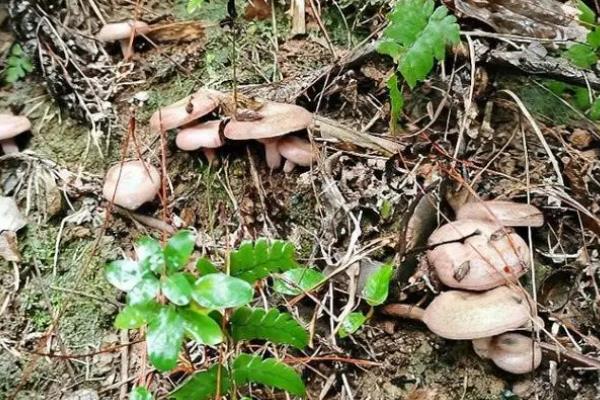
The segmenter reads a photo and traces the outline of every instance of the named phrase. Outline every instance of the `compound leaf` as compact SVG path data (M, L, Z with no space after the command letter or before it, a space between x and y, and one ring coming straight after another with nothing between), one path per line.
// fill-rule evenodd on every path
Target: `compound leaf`
M220 388L219 392L222 396L230 391L231 381L227 369L218 364L213 366L206 371L199 372L193 375L188 379L178 388L168 396L170 399L179 400L206 400L213 399L217 393L217 382L220 382Z
M245 242L241 244L238 250L230 253L230 267L231 275L242 279L252 283L258 280L266 277L270 274L276 272L283 272L299 266L295 260L295 251L294 247L291 243L279 240L269 241L265 239L260 239L254 242Z
M253 356L241 353L235 360L232 367L232 373L233 379L237 385L243 385L249 383L257 383L277 388L288 392L293 395L302 396L305 394L305 386L300 376L294 369L275 359L271 358L263 359L257 356Z
M230 320L231 332L232 336L236 341L243 340L261 339L268 340L277 344L287 344L292 345L298 348L304 348L308 343L308 335L305 329L293 318L291 314L280 312L276 309L271 309L267 311L260 309L255 309L248 307L242 307L235 311Z

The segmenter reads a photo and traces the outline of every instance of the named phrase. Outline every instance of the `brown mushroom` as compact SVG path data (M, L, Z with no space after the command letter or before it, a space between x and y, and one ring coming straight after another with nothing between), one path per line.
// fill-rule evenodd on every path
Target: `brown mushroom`
M257 118L249 120L232 119L227 125L224 130L224 135L231 140L258 140L265 144L265 148L266 158L271 169L275 168L279 166L281 159L276 153L279 153L278 145L270 139L278 138L289 133L305 129L311 125L313 117L312 113L299 106L290 104L273 102L265 102L260 109L256 111Z
M202 88L193 94L171 105L164 107L157 111L151 116L150 121L151 130L155 132L165 131L180 127L210 113L218 107L225 95L218 91L209 89Z
M415 307L399 304L391 304L384 307L382 311L389 315L408 318L418 319L425 323L430 330L439 336L449 339L460 340L490 337L519 328L528 322L530 318L530 313L527 300L522 294L506 286L502 286L483 293L460 291L455 290L444 292L437 296L425 310Z
M510 228L506 228L491 222L481 220L463 219L446 224L437 229L429 238L428 243L432 249L427 252L427 260L434 269L441 282L450 287L469 290L486 290L515 281L526 272L526 267L529 256L529 250L525 241Z
M307 167L311 166L315 158L315 154L312 147L311 143L305 140L295 136L287 136L280 139L277 146L278 151L286 160L284 167L284 172L289 172L293 170L296 165Z
M489 221L506 226L521 227L521 226L538 227L542 226L544 222L544 217L540 210L530 204L526 204L509 201L494 200L490 201L481 201L466 203L457 210L456 220L467 219L476 219Z
M542 358L542 354L540 345L529 337L515 333L507 333L497 336L473 340L473 347L475 351L480 357L490 359L500 368L508 372L515 374L522 374L530 372L534 370L540 365Z
M123 22L111 23L104 25L100 31L96 35L96 39L100 41L107 42L119 41L124 60L130 58L133 52L130 43L131 36L139 33L143 34L147 33L150 29L149 25L141 21L128 20Z
M31 129L31 124L27 117L21 116L15 116L11 114L0 114L0 146L5 154L14 153L18 152L19 150L13 138Z
M103 189L103 195L105 199L112 201L117 205L130 210L135 210L145 203L153 200L158 193L161 186L159 171L151 165L142 161L134 160L116 164L108 170L105 179Z
M224 145L219 132L220 120L214 120L205 122L180 130L176 137L176 144L179 149L186 151L192 151L202 149L209 162L212 162L215 157L215 149Z

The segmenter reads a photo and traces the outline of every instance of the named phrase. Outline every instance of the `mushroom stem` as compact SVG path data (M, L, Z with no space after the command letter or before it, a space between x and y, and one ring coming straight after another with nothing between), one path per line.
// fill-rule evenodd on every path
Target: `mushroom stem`
M211 148L203 148L202 151L206 158L210 166L213 162L216 157L216 150Z
M133 54L133 46L134 45L130 46L130 38L127 38L119 40L120 45L124 60L128 60Z
M275 169L280 167L282 160L282 158L279 152L277 144L278 139L261 139L260 142L262 142L265 148L265 157L268 165L270 169Z
M7 154L18 153L19 151L18 147L14 139L10 138L9 139L5 139L0 141L0 145L4 153Z
M422 320L425 310L422 308L413 305L396 303L397 304L389 304L383 307L381 311L387 315L401 318L405 318L417 320Z
M293 171L297 164L289 160L286 160L284 164L284 166L283 171L286 173Z

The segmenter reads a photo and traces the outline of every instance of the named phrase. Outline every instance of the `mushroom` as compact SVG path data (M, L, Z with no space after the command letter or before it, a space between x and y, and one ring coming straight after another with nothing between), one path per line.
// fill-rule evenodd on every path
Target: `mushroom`
M282 138L278 141L277 146L278 153L286 159L284 167L284 172L291 172L297 164L304 167L310 167L314 161L315 155L311 143L305 140L295 136L289 136Z
M128 161L117 164L110 168L106 174L103 189L103 195L105 199L112 201L117 205L130 210L135 210L145 203L153 200L158 193L161 186L159 171L151 165L142 161L135 160L133 161Z
M224 130L225 137L234 140L247 140L254 139L262 142L265 146L265 154L268 164L271 169L277 168L280 164L279 147L278 143L272 140L289 133L305 129L312 123L313 117L312 113L299 106L290 104L273 102L265 102L256 114L261 118L249 120L233 119L227 124Z
M180 130L176 137L176 144L179 149L186 151L191 151L201 149L208 160L210 164L215 157L215 149L220 147L224 144L220 136L219 129L221 121L219 120L205 122Z
M503 285L509 282L514 282L526 272L525 268L529 255L529 250L525 241L510 229L492 222L470 219L462 219L444 225L434 231L428 241L428 245L433 248L427 252L427 260L434 269L441 282L450 287L460 289L482 291Z
M153 114L150 119L150 124L152 131L156 132L169 130L180 127L210 113L218 107L225 95L219 91L202 88L193 94L173 104L160 109Z
M97 40L105 42L119 41L124 60L130 58L133 53L130 43L131 36L139 33L143 34L147 33L150 29L149 25L141 21L128 20L123 22L105 24L100 31L96 35Z
M426 309L400 304L391 304L384 307L383 312L389 315L421 320L433 332L439 336L449 339L460 340L483 338L500 334L521 327L530 320L530 313L527 300L523 295L506 286L503 286L481 293L452 290L444 292L435 298Z
M495 337L482 338L473 340L473 347L476 353L482 358L490 359L500 368L508 372L515 374L522 374L530 372L534 370L540 365L542 358L542 352L539 344L528 337L517 333L506 333Z
M457 210L456 220L467 219L476 219L489 221L501 224L505 226L522 227L539 227L543 225L544 221L543 215L539 209L529 204L518 203L510 201L493 200L491 201L481 201L466 203Z
M0 146L5 154L17 153L19 150L14 140L14 137L31 129L31 124L27 117L21 116L15 116L11 114L0 114Z

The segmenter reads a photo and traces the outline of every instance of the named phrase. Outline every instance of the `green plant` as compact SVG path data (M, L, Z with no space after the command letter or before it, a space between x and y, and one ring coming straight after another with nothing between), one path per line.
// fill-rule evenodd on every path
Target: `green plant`
M443 5L436 8L433 0L399 0L392 11L388 15L389 24L383 32L382 40L378 48L379 52L391 56L397 65L397 70L412 90L419 81L423 81L434 67L435 61L442 61L445 57L445 50L448 45L458 43L460 39L460 30L455 17L448 14L448 9ZM398 87L397 75L393 75L388 82L392 106L392 126L395 127L403 106L402 92Z
M195 373L170 395L175 399L210 399L218 393L225 394L245 384L256 383L274 387L298 396L304 395L305 389L301 378L295 370L274 358L264 358L231 350L240 348L241 341L262 340L303 349L308 343L308 335L303 326L288 313L273 309L265 310L249 306L254 297L253 283L272 274L284 274L302 269L294 259L294 247L289 242L260 240L244 243L226 256L226 273L206 258L198 259L192 273L188 266L194 247L195 236L189 231L179 231L163 247L151 237L143 237L135 243L136 260L117 260L108 264L105 271L108 281L119 289L127 292L127 304L116 317L115 326L120 329L134 329L146 326L146 345L150 362L159 371L169 371L176 367L182 345L186 339L209 346L221 344L227 345L231 355L203 371ZM146 400L153 398L145 387L137 387L132 392L131 399ZM286 283L294 288L294 281L302 282L302 278L298 279L296 271ZM309 275L313 284L316 271L312 271Z
M590 32L587 34L585 43L576 43L571 46L562 54L566 58L576 66L580 68L587 69L594 65L598 62L598 53L600 50L600 27L597 23L597 17L594 11L590 8L582 1L578 0L577 3L580 13L580 22L590 28Z
M31 72L33 70L33 66L29 58L23 51L19 44L14 44L10 50L10 54L7 60L7 66L4 72L4 81L8 83L13 83L25 77L27 73Z
M383 264L370 274L361 292L361 297L372 307L366 316L360 312L354 312L349 314L342 322L338 333L340 337L345 337L355 332L370 318L373 313L373 307L383 304L387 299L389 292L389 287L393 274L393 267L389 264Z

